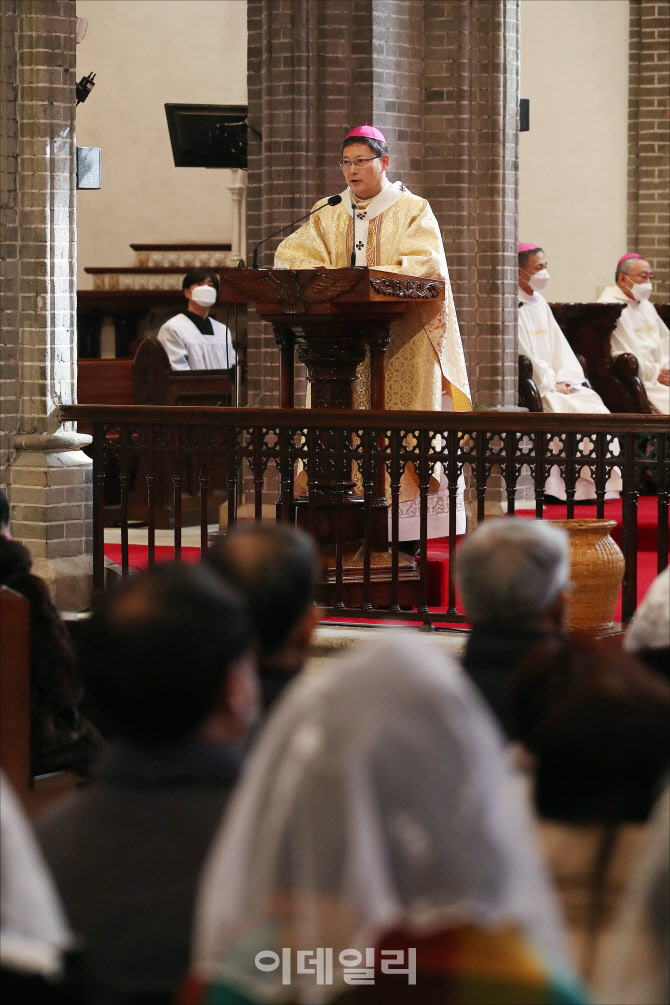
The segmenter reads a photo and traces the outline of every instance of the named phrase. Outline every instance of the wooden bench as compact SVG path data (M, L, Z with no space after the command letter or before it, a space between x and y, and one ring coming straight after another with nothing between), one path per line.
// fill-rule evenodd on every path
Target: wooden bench
M30 604L26 597L3 585L0 588L0 765L22 803L26 805L31 784L30 751Z

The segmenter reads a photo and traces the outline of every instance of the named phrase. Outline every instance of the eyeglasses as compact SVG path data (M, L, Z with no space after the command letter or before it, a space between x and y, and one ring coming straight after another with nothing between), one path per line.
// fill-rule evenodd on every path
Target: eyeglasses
M343 160L339 163L339 167L343 170L348 170L354 167L360 167L371 161L375 160L383 155L374 155L376 156L365 158L361 158L353 160Z

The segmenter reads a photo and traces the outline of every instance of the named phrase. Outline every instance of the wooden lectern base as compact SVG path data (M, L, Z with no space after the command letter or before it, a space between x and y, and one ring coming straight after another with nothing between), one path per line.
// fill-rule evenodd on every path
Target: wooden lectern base
M399 607L411 608L416 606L419 572L415 560L400 550L398 554L397 595L394 599L393 583L392 552L372 550L370 554L370 577L369 600L374 607L390 608L395 601ZM319 583L319 600L331 607L339 600L346 607L360 607L365 601L364 579L365 551L362 541L357 549L348 541L343 554L342 582L341 591L338 598L335 548L320 548L323 567L322 577Z

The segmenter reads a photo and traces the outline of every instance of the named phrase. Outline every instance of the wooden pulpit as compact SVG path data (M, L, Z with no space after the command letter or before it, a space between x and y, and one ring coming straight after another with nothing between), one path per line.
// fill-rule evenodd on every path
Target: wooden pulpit
M232 302L242 295L253 304L263 320L272 323L280 354L280 407L294 407L294 354L305 364L311 388L311 407L319 409L352 409L352 384L359 364L364 360L369 347L371 370L371 408L384 410L385 353L390 341L390 323L403 315L412 300L434 301L445 300L445 285L442 281L362 268L329 269L321 268L305 270L219 270L222 295ZM363 498L355 492L353 480L342 483L328 469L309 472L309 500L318 513L309 523L318 540L324 565L324 586L335 582L334 512L339 500L345 502L344 537L344 581L346 601L353 606L360 602L360 589L363 577ZM385 493L385 469L381 463L374 475L372 552L370 558L373 603L383 603L392 576L388 536L388 505ZM415 561L401 553L399 557L400 604L414 604L414 584L419 581ZM297 523L306 525L307 500L296 499Z

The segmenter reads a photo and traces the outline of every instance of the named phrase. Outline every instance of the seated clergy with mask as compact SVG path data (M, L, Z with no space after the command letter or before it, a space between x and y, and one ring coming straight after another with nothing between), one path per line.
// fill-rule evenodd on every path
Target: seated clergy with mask
M219 278L216 272L207 268L195 268L185 275L182 284L184 294L188 302L187 308L163 324L158 334L158 339L165 349L173 370L194 370L231 369L237 362L229 328L209 316L210 309L216 302L219 286Z
M626 306L619 318L611 338L612 354L616 356L626 352L635 355L639 364L639 376L644 384L648 399L654 411L663 414L670 414L670 332L649 300L652 289L653 276L650 263L637 253L630 253L620 257L615 274L615 285L605 289L599 298L599 302L624 302Z
M566 412L605 413L610 412L598 394L583 385L586 378L581 366L540 291L545 288L550 278L547 269L547 261L543 250L535 244L520 242L518 246L519 284L518 294L519 298L519 352L529 357L533 366L533 377L541 397L544 411L557 413Z
M518 246L519 317L518 332L518 352L529 357L532 363L534 379L541 397L544 412L558 413L608 413L609 410L596 392L584 386L585 374L573 351L555 319L548 303L539 291L544 289L549 279L544 251L535 244L520 242ZM553 465L545 485L545 501L565 501L566 487L558 466ZM584 466L579 473L575 487L575 501L587 502L596 498L595 485L588 466ZM615 467L606 484L606 498L612 498L622 490L620 471ZM611 452L618 454L619 446L616 440L611 443ZM561 448L555 440L555 449Z

